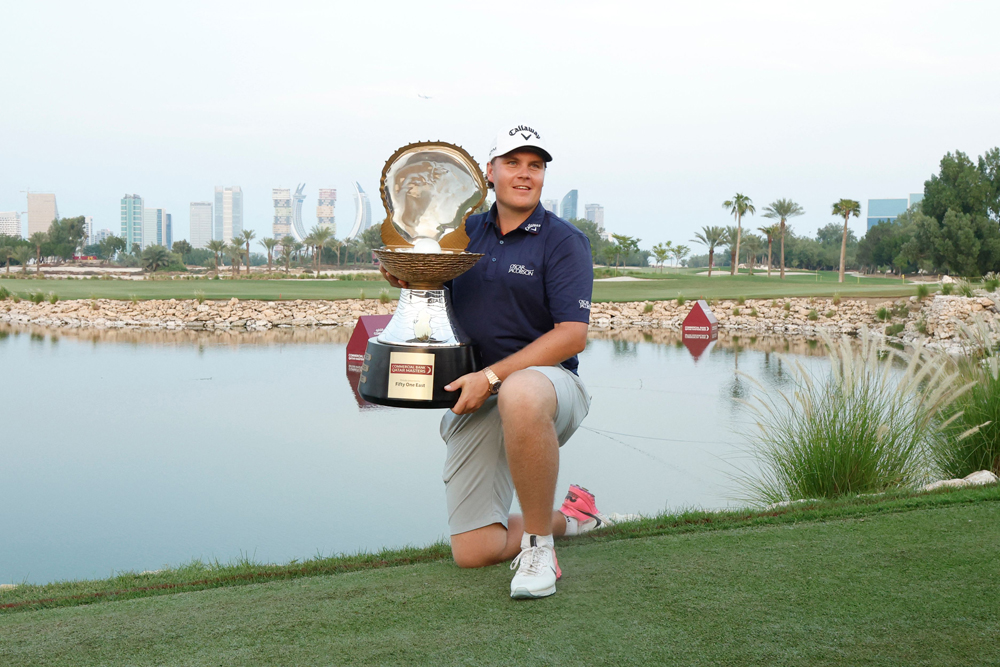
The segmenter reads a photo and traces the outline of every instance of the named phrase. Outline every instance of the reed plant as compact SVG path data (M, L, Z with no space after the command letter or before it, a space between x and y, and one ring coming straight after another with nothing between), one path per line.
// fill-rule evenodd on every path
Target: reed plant
M951 419L946 432L947 437L937 442L930 453L934 473L940 478L958 478L980 470L989 470L1000 475L1000 357L997 350L997 341L1000 335L997 324L992 320L977 319L971 327L963 325L961 330L968 354L959 363L964 382L971 385L969 390L948 407L944 414Z
M824 376L810 374L799 361L786 359L791 369L792 387L788 390L765 389L762 384L754 402L746 404L754 411L759 432L751 441L750 452L760 472L743 476L742 484L749 500L762 504L809 498L829 498L916 486L928 477L927 452L933 449L956 419L944 413L967 388L954 364L944 354L934 354L919 346L910 354L882 346L877 337L864 328L855 343L846 336L837 341L824 334L823 339L829 351L830 371Z

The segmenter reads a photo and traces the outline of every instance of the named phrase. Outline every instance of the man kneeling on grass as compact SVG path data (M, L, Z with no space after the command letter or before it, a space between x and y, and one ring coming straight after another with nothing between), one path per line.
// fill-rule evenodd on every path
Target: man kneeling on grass
M513 559L511 569L517 569L510 586L512 598L538 598L554 594L561 573L555 554L553 536L574 535L611 523L597 510L593 494L573 484L559 511L553 510L561 446L571 437L589 411L590 396L578 374L578 353L585 350L593 277L590 243L585 234L539 205L547 164L552 159L539 134L529 126L519 125L499 131L489 155L487 179L497 198L490 211L467 219L468 251L486 255L470 270L450 283L456 319L478 350L484 370L460 377L445 388L461 392L458 402L443 418L440 431L448 447L444 473L453 555L459 567L482 567ZM524 515L509 515L515 489ZM407 285L381 269L387 280L399 288Z

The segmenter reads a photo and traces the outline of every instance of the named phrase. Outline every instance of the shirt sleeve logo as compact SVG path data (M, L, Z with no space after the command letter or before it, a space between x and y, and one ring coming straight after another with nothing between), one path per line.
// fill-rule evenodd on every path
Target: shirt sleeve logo
M585 309L589 311L591 308L591 302L588 300L581 300L583 299L579 300L579 305L580 309Z
M516 264L511 264L508 273L512 273L517 274L528 276L534 276L534 269L527 269L524 265Z

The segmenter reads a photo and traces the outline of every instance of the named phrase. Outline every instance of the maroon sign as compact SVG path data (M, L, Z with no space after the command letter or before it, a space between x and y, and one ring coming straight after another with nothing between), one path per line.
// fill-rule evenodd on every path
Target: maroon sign
M369 339L380 334L388 324L392 315L375 315L373 316L361 316L348 343L346 353L347 357L346 364L348 381L357 401L359 408L364 409L379 407L363 399L358 392L358 386L367 345Z
M718 322L705 300L698 300L694 305L682 323L682 341L696 361L718 337Z

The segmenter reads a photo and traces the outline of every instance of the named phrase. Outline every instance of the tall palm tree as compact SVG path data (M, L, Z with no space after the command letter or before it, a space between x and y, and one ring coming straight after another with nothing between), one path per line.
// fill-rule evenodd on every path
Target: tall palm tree
M304 238L303 237L303 242L308 249L315 255L316 237L311 233ZM317 271L318 274L318 268Z
M41 263L40 258L42 245L48 242L48 234L40 231L31 234L28 240L36 249L36 273L40 273L40 269Z
M220 259L220 255L226 250L226 244L220 240L212 240L207 243L206 248L214 254L215 270L218 274Z
M841 199L832 205L832 215L840 216L844 218L844 223L839 270L839 278L838 282L844 283L846 247L848 219L852 216L857 218L860 217L860 204L858 201L849 199Z
M15 250L13 246L7 245L3 245L0 249L0 257L4 258L6 265L6 274L9 275L10 273L10 262L11 258L14 254Z
M729 252L731 261L731 267L738 264L736 252L737 228L731 225L725 228L725 235L722 242L727 248ZM733 273L731 269L731 276Z
M267 250L268 266L267 270L269 275L272 271L272 261L274 249L279 245L279 241L274 238L263 238L258 242Z
M23 245L16 248L13 257L22 265L22 273L27 274L27 265L33 254L31 246Z
M339 268L340 265L340 255L341 251L344 247L344 243L341 241L333 237L332 237L326 242L326 247L330 248L336 252L336 263Z
M755 214L755 209L751 199L740 193L736 193L732 199L723 202L723 207L729 210L732 215L736 218L737 224L737 229L735 250L735 254L737 258L739 257L741 234L741 219L745 214ZM737 272L737 264L735 262L731 269L731 276Z
M804 209L800 205L789 199L778 199L763 210L765 210L764 217L780 220L780 260L781 264L780 277L782 280L785 276L784 243L786 229L786 223L789 218L799 216L805 213Z
M243 229L238 239L245 244L245 254L248 278L251 272L250 269L251 266L250 261L250 243L256 236L255 232L252 230Z
M243 239L234 238L230 245L225 246L225 253L227 257L229 257L232 263L233 275L234 279L239 278L241 261L243 254L243 245L241 241Z
M281 257L284 263L286 274L289 273L291 258L294 251L294 240L291 241L283 240L281 247ZM284 237L288 239L292 237Z
M772 268L772 245L773 241L780 233L780 225L776 224L760 227L757 229L765 235L767 242L768 264L768 277L770 277Z
M695 233L695 238L692 242L698 242L708 247L709 253L709 270L708 275L711 277L713 266L715 247L724 243L724 238L726 234L726 230L722 227L714 226L704 226L701 232Z

